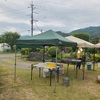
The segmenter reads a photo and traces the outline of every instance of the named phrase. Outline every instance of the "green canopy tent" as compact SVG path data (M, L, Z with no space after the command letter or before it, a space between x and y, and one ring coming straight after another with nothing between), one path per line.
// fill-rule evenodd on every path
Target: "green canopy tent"
M71 40L65 38L60 35L59 35L53 31L51 30L49 30L47 31L37 35L24 38L21 38L16 41L17 48L20 47L18 48L24 47L29 48L29 47L33 48L33 47L48 46L53 46L51 45L60 46L65 46L63 45L68 46L72 46L76 45L76 43L71 41ZM44 57L43 55L43 59L44 61Z
M51 45L60 46L65 46L63 45L68 46L72 46L76 45L76 43L71 41L71 40L65 38L60 35L59 35L53 31L52 30L48 30L48 31L42 33L31 37L21 38L16 41L17 49L19 46L19 48L23 47L30 48L31 46L31 48L35 47L46 46L53 46Z
M63 37L55 32L51 30L49 30L47 31L42 33L31 37L25 38L21 38L16 41L17 48L18 47L24 47L19 45L25 45L23 46L28 45L34 45L49 46L53 45L58 46L62 45L61 46L63 45L70 46L74 46L78 43L74 42L72 42L72 41Z
M19 38L16 42L16 47L19 48L17 47L24 48L22 47L31 48L29 47L33 48L35 46L75 46L78 44L76 42L72 42L72 41L67 39L62 36L51 30L49 30L47 31L42 33L31 37L25 38ZM15 54L15 80L16 78L16 52ZM56 49L56 64L57 62L57 47ZM55 82L56 80L56 74L55 76Z

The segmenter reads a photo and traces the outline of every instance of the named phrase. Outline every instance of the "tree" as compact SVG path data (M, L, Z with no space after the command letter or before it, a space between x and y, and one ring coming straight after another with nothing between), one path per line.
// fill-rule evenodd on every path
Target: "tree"
M52 58L52 61L54 57L55 59L56 55L56 47L55 46L51 46L50 48L49 46L48 53ZM61 51L58 49L57 52L58 53Z
M4 43L4 37L3 39L2 35L0 35L0 43Z
M92 43L96 44L99 43L100 37L100 36L96 36L92 39Z
M2 43L2 37L0 35L0 43Z
M17 39L21 36L16 32L12 32L8 31L10 32L6 32L1 36L3 40L3 43L7 43L11 48L11 51L14 51L14 46L16 42L16 38Z
M74 36L81 39L88 41L89 41L89 39L90 35L88 33L78 32L76 33L74 33L73 36Z
M60 31L56 31L56 33L64 37L67 36L71 35L69 33L65 33Z

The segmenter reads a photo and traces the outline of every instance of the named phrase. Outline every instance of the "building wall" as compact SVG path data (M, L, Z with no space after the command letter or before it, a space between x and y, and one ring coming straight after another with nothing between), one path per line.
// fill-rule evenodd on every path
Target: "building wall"
M10 50L11 49L9 45L6 43L0 43L0 51Z

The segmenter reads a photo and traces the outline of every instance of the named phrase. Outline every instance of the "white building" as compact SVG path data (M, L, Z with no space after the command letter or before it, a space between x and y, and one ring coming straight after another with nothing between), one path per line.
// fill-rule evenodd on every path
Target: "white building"
M0 43L0 51L10 50L11 49L9 45L6 43Z

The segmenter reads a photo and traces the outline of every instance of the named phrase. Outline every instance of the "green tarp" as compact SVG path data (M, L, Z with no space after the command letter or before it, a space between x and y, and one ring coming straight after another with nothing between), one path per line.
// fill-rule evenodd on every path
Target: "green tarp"
M72 41L67 39L62 36L51 30L49 30L47 31L37 35L25 38L19 38L16 42L17 47L28 47L26 48L37 46L37 47L40 46L52 46L50 45L59 46L75 46L78 44L76 42L72 42Z

